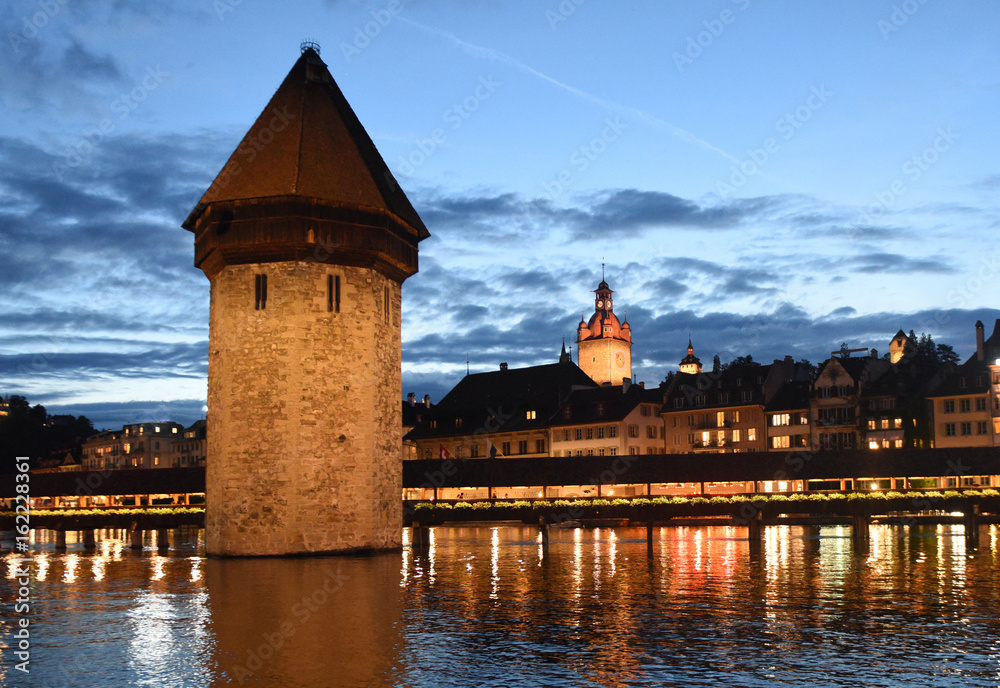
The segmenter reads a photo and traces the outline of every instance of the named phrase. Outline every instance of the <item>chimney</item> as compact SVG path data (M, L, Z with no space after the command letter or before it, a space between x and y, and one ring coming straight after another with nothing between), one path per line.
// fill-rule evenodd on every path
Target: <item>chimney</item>
M873 360L878 358L878 354L877 350L878 349L872 348L870 352L870 356Z
M630 377L623 377L622 382L622 390L623 394L628 392L631 386L632 382Z
M501 362L500 365L500 370L503 371L507 371L508 369L508 363L506 362Z
M425 394L423 398L423 403L425 407L429 409L431 406L431 399L429 395L430 394Z
M975 325L976 329L976 352L977 360L983 361L985 357L984 344L984 325L981 320L977 320Z
M645 384L644 381L639 381L641 382L638 382L639 387L644 389L645 388Z
M412 392L407 395L407 399L411 407L415 406L415 393Z

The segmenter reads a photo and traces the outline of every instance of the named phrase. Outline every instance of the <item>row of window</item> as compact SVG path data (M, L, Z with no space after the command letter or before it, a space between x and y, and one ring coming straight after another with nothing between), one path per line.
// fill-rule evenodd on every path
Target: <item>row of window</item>
M945 423L945 436L956 436L956 430L957 428L962 436L967 436L972 435L973 426L972 422L962 422L960 423ZM978 421L976 424L976 435L984 435L988 434L988 423L985 421Z
M707 395L699 394L694 396L690 399L692 404L699 407L704 407L707 402ZM754 401L754 394L753 390L744 390L740 392L740 402L747 403ZM730 392L720 392L717 396L717 404L730 404ZM685 397L676 397L673 401L673 408L683 408L685 404Z
M326 300L327 312L341 313L342 287L342 279L340 275L328 275L326 286L327 296ZM266 273L254 274L254 310L266 310L268 295L268 277ZM383 296L383 317L384 321L391 324L392 306L392 292L390 286L385 286Z
M891 420L887 418L880 419L882 420L870 419L866 422L869 430L884 429L890 429L890 421L892 428L902 428L902 418L896 418Z
M807 414L799 413L781 413L770 416L770 425L775 427L780 426L788 426L793 424L800 425L808 425L809 421Z
M971 412L972 404L972 399L958 399L958 412L965 413ZM943 413L956 413L956 400L947 399L943 401ZM986 399L981 397L975 399L975 410L978 412L986 411L987 404Z
M687 433L687 445L704 447L713 446L724 446L728 442L735 443L756 441L756 428L734 428L727 437L727 430L709 431L704 431L700 433ZM673 434L673 444L680 447L682 435Z

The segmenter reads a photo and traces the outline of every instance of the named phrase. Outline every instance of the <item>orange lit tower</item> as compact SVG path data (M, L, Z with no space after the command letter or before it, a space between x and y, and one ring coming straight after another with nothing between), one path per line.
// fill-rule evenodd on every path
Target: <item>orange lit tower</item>
M577 340L578 360L579 367L595 381L601 384L622 385L625 378L632 379L631 356L631 330L626 317L620 322L613 311L613 292L606 281L602 280L595 291L595 311L588 321L582 319L578 326Z
M206 545L208 555L263 556L387 549L401 547L401 379L400 284L417 270L418 242L430 235L393 177L312 44L304 44L298 60L183 226L195 234L195 263L211 281L209 358Z

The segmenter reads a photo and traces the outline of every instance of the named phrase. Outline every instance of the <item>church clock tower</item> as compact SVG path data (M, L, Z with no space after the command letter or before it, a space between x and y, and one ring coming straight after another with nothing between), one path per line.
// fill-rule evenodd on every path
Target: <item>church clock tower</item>
M589 321L582 319L578 327L577 340L578 362L580 368L594 380L600 384L622 385L624 378L632 379L631 354L631 330L626 317L620 322L613 311L613 291L603 278L595 291L595 310Z
M195 262L211 283L208 367L208 442L206 462L206 552L214 556L269 556L394 549L401 547L401 358L400 313L401 283L417 271L417 245L430 234L398 185L322 60L316 44L303 44L300 57L183 226L194 234Z

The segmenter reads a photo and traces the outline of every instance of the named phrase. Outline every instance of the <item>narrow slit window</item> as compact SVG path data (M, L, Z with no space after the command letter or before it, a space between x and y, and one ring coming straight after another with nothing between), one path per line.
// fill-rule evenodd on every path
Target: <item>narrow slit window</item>
M341 309L341 276L337 275L334 278L334 312L340 313Z
M384 289L384 311L385 321L391 324L391 312L390 293L390 289L387 285Z
M334 308L334 288L333 283L334 279L332 275L328 275L327 284L327 308L328 312L332 312Z
M267 292L267 278L266 274L255 274L255 310L262 310L266 308Z

